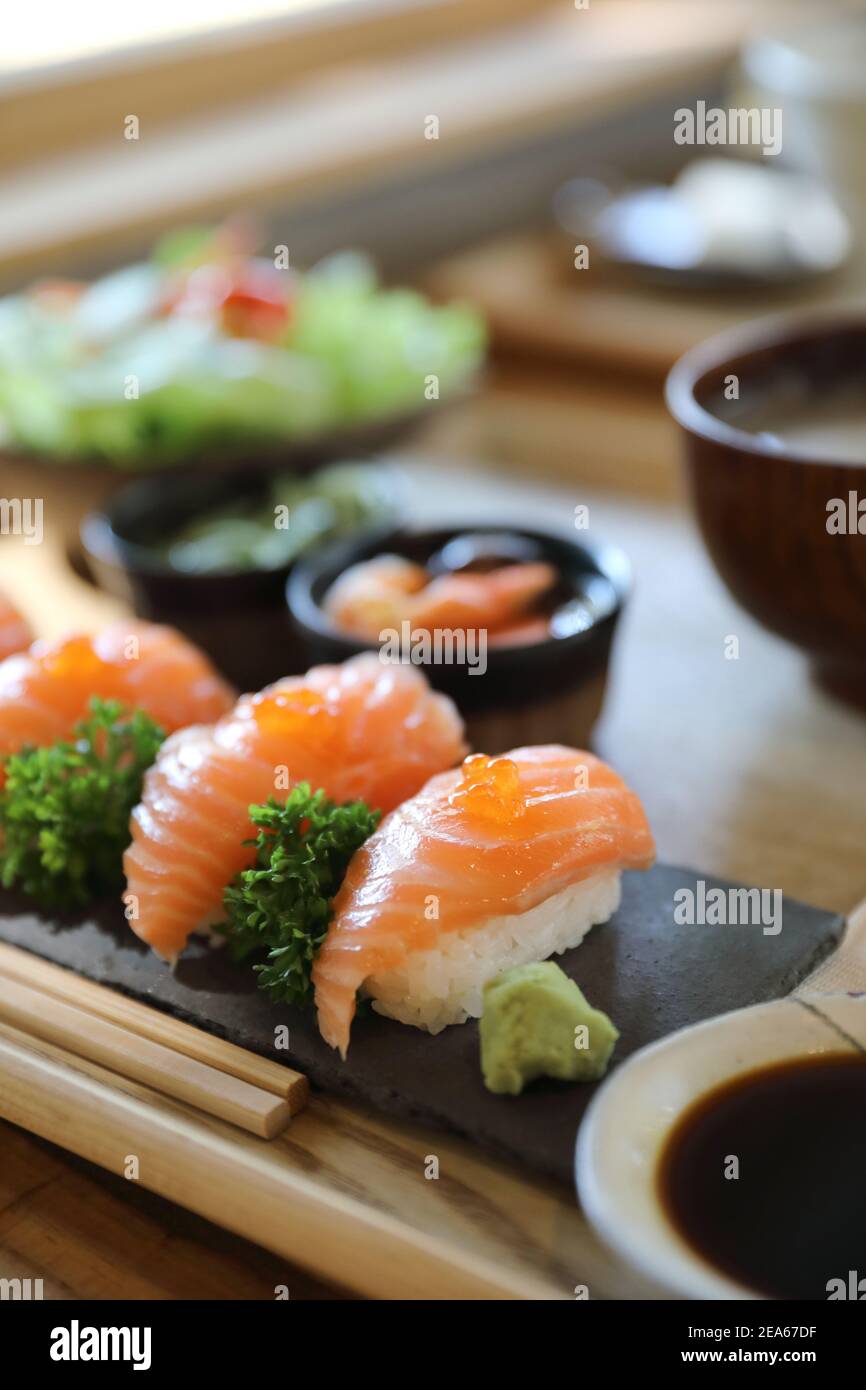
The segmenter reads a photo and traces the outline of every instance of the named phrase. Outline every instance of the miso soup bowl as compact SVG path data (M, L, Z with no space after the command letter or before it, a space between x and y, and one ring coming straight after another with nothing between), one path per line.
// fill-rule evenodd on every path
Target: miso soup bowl
M820 681L842 696L866 706L866 536L855 529L836 535L828 528L829 506L866 498L866 461L842 462L816 451L805 454L736 425L737 412L748 406L769 406L781 411L811 395L820 399L845 382L862 382L866 409L866 310L808 316L792 314L748 324L707 341L685 354L669 373L666 391L668 409L681 428L691 495L702 536L716 568L735 599L764 626L805 651ZM737 402L727 399L733 389L739 393Z

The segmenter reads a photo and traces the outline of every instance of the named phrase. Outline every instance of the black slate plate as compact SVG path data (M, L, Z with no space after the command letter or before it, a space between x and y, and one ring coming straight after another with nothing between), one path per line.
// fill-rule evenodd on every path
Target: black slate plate
M199 1025L242 1046L298 1066L316 1086L362 1100L376 1108L447 1129L536 1170L570 1182L576 1129L596 1086L539 1082L519 1098L493 1096L482 1086L476 1023L456 1026L434 1037L370 1013L355 1023L346 1064L321 1041L312 1015L271 1003L257 990L250 969L232 964L224 953L199 943L189 949L174 975L132 935L115 901L83 916L46 920L23 899L0 892L0 938ZM718 1013L785 995L834 947L843 932L843 919L788 899L784 902L783 927L777 936L764 935L758 926L681 926L674 923L674 892L698 882L693 871L658 865L647 873L625 874L622 906L608 924L594 928L580 947L559 958L560 964L581 986L592 1004L609 1013L621 1031L613 1064L651 1041ZM288 1024L291 1051L274 1051L274 1029ZM729 885L703 875L708 887Z

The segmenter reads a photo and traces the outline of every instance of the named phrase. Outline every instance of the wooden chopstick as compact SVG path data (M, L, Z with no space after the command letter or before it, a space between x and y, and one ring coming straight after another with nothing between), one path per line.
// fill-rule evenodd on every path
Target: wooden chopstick
M72 971L43 960L22 949L0 943L0 972L6 976L184 1055L284 1099L292 1116L305 1107L309 1095L309 1082L303 1074L210 1034L80 976Z
M284 1128L291 1117L288 1103L273 1094L188 1057L140 1035L0 974L0 1018L14 1027L100 1065L265 1138L272 1138Z
M478 1233L470 1223L445 1222L440 1233L400 1218L398 1192L381 1202L376 1167L364 1174L363 1148L356 1145L361 1170L343 1182L346 1167L339 1152L308 1165L283 1143L269 1144L168 1100L144 1087L0 1022L0 1116L117 1174L129 1154L139 1158L138 1183L291 1260L301 1258L334 1281L349 1268L364 1269L367 1291L384 1298L565 1298L568 1281L550 1278L542 1271L516 1270L471 1246ZM309 1157L318 1152L322 1134L306 1151ZM480 1234L485 1235L486 1204L481 1211ZM472 1188L465 1188L466 1205L472 1201Z

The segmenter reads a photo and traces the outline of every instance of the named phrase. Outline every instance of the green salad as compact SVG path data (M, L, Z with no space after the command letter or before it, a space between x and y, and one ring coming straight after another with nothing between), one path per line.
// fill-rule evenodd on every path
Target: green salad
M121 467L173 463L206 449L270 445L410 411L469 382L484 357L484 327L475 311L460 305L435 306L414 290L381 288L367 259L351 252L335 256L302 274L252 254L249 239L232 227L183 230L160 242L147 262L126 267L91 284L48 280L0 301L0 442L71 460L99 460Z

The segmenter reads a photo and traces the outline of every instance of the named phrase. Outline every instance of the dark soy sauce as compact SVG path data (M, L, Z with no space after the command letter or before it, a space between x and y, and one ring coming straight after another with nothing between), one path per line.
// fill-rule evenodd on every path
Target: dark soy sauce
M839 1053L797 1059L747 1073L709 1092L689 1108L670 1137L658 1169L659 1192L668 1217L679 1233L705 1260L735 1280L773 1298L825 1300L844 1285L848 1297L866 1297L866 1056L856 1053ZM725 1177L732 1155L739 1159L739 1178Z

